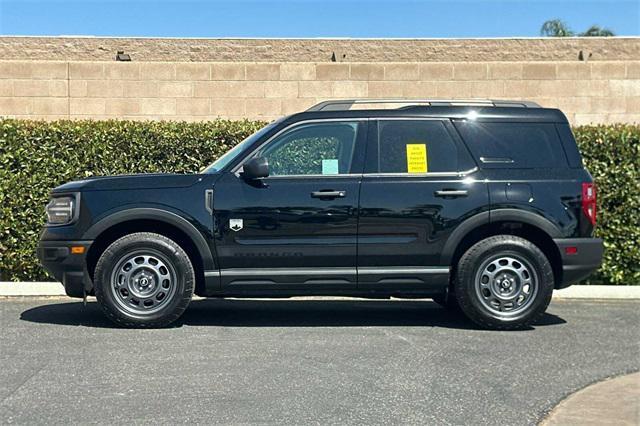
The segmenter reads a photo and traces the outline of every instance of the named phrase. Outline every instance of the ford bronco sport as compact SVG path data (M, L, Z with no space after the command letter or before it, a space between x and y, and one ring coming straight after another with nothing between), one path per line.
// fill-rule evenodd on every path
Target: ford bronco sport
M445 306L458 308L483 328L518 329L535 322L546 310L554 290L580 281L601 265L603 241L592 236L596 222L596 187L584 166L565 115L526 101L458 100L343 100L320 103L309 110L274 121L236 146L197 175L150 174L92 178L63 184L53 190L38 251L40 261L73 298L94 294L106 315L118 324L131 327L160 327L174 322L185 310L194 294L206 297L289 297L307 295L352 296L374 298L432 298ZM366 104L385 104L374 109L363 109Z

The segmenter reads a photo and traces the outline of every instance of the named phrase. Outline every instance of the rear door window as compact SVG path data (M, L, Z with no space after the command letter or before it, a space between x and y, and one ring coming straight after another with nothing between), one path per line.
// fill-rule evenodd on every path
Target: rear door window
M458 151L455 143L442 121L436 120L379 120L378 125L378 173L397 173L422 174L436 172L458 172Z
M568 166L566 156L554 124L550 123L506 123L466 120L464 121L455 121L455 125L470 150L483 168L559 168Z

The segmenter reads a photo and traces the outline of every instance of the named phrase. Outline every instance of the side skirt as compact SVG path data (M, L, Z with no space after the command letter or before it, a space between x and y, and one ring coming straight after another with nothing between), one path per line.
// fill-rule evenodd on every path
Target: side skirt
M224 297L266 297L325 296L386 297L405 295L409 297L419 297L444 293L449 283L449 267L395 267L327 268L272 268L250 269L227 269L205 272L206 292L203 296Z

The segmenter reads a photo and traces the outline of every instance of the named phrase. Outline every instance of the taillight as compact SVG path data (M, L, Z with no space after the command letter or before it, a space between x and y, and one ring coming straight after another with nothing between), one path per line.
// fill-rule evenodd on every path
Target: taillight
M597 213L596 208L596 187L594 183L582 183L582 209L585 215L589 220L591 224L595 226L596 222Z

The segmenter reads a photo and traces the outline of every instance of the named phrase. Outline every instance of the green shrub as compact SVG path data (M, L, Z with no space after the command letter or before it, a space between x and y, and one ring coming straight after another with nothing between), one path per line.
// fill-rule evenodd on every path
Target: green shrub
M0 122L0 280L45 280L50 279L39 265L35 255L39 232L44 222L44 206L53 187L68 181L95 175L165 172L186 173L198 171L265 123L221 120L203 123L107 121L64 121L48 122L6 119ZM585 126L573 128L585 162L598 185L598 235L605 239L606 250L603 268L590 281L617 284L640 284L640 142L640 126L616 125L612 126Z
M591 277L590 281L594 283L629 284L640 285L640 125L582 126L573 129L585 165L592 175L597 185L598 193L598 218L596 235L605 240L605 253L602 269Z
M35 253L40 230L45 220L44 209L51 189L65 182L95 175L102 175L165 172L185 173L196 172L216 159L237 143L266 123L258 122L221 120L203 123L166 122L100 121L60 121L52 122L0 119L0 280L43 280L50 279L38 263Z

